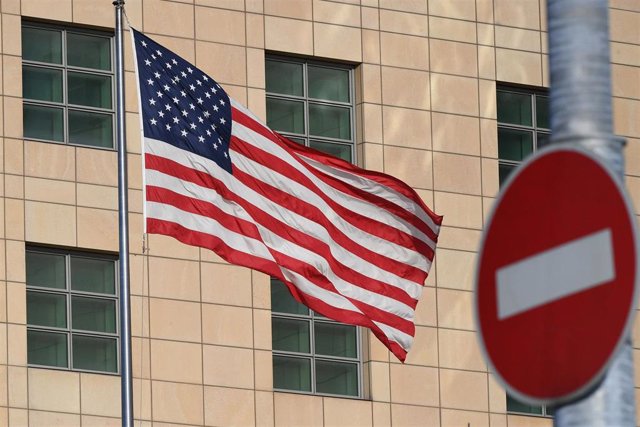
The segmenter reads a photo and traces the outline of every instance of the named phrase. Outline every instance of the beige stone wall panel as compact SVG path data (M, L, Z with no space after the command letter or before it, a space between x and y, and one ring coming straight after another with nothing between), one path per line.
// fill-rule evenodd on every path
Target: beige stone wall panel
M393 107L383 106L383 136L385 145L400 146L425 150L431 150L431 120L430 113L426 111Z
M425 37L429 36L428 25L428 17L424 15L415 14L382 9L379 13L380 25L380 30L382 31L403 34Z
M381 61L382 65L387 65L396 67L407 68L418 70L429 70L429 38L409 36L404 34L386 33L380 33L380 41Z
M76 212L77 216L77 243L79 247L86 248L92 248L114 252L118 252L118 218L117 211L78 207Z
M476 20L476 9L473 1L463 0L429 0L429 14L431 15L463 20L472 21Z
M457 20L432 16L429 16L429 36L436 39L443 39L447 40L471 43L477 43L477 34L475 22Z
M33 17L66 22L72 22L72 0L21 0L21 12L23 16Z
M429 73L422 71L404 69L388 67L382 67L382 97L384 104L402 107L421 109L430 109L430 104Z
M438 370L435 368L409 365L391 364L390 371L391 402L395 403L400 403L424 406L439 406L438 379Z
M195 35L196 39L213 42L237 45L246 45L245 17L244 13L235 11L196 6L195 9Z
M359 27L361 26L361 14L360 7L355 4L349 4L345 3L341 4L333 1L313 0L313 18L314 22L321 22L344 26Z
M29 409L57 411L75 413L80 413L80 374L75 372L61 371L46 369L28 369L29 393Z
M156 381L152 381L152 394L153 420L174 423L202 425L204 423L203 392L203 387L198 385L184 384Z
M456 114L463 114L473 116L478 116L478 85L477 80L471 78L448 75L431 73L431 97L432 109L435 111Z
M211 425L246 426L255 425L255 411L254 392L250 390L243 390L215 387L205 387L204 397L205 407L205 425Z
M431 63L430 65L431 71L435 73L452 74L471 77L478 77L478 46L471 44L433 39L430 42Z
M540 11L539 0L522 0L518 2L518 7L514 7L512 0L494 0L495 24L513 27L536 29L540 29Z
M476 253L438 248L437 252L436 263L438 267L438 287L443 288L456 289L469 291L473 291L473 282L475 271Z
M541 37L539 31L508 27L498 25L494 27L495 29L495 43L496 47L535 52L541 52Z
M454 290L446 289L437 289L437 299L438 307L448 308L438 311L438 326L440 327L464 330L473 331L475 328L475 324L472 313L473 313L472 307L473 293L469 291Z
M328 398L323 398L324 420L324 424L328 426L342 427L357 426L355 425L363 426L372 425L373 421L372 416L372 403L369 401L350 399Z
M26 201L24 208L24 222L25 232L24 237L27 241L40 243L70 246L77 246L77 229L76 210L74 206L38 202Z
M615 134L627 137L640 137L640 122L638 119L640 116L640 101L636 100L617 98L613 98L613 110L614 132Z
M202 324L199 304L190 302L168 300L153 298L150 301L150 336L154 338L183 341L188 342L201 342L201 328Z
M486 371L486 366L478 344L478 340L475 332L464 331L440 328L438 331L438 342L440 367L468 371Z
M96 26L108 28L112 28L115 26L114 17L114 6L108 2L97 2L94 0L72 0L72 8L73 22L78 24ZM126 6L128 16L130 7L129 3L134 3L129 1ZM136 9L137 6L131 5L131 9Z
M496 49L496 66L497 80L503 82L507 82L537 86L542 86L542 72L541 55L537 53L503 49Z
M143 31L152 36L156 34L193 39L194 35L194 6L189 4L181 3L173 1L149 0L145 0L143 3L144 26Z
M427 189L432 188L432 157L430 152L423 150L412 149L392 146L384 146L385 172L400 179L414 188L420 188Z
M403 11L412 13L423 14L428 14L428 4L427 0L405 0L401 1L393 0L379 0L379 7L382 9L387 9Z
M487 373L482 373L456 370L440 369L440 381L441 385L440 389L442 402L443 407L450 408L488 412Z
M442 426L465 426L463 425L478 427L488 427L491 425L489 419L489 414L485 413L468 411L455 410L447 409L443 409L441 413Z
M313 26L312 22L269 16L265 16L265 48L274 51L287 52L295 54L313 55L314 51L313 40ZM295 37L290 36L295 33Z
M328 24L314 23L313 27L314 47L314 55L323 58L330 58L345 61L362 62L362 52L361 29Z
M431 113L432 122L433 150L460 154L479 155L480 151L480 135L479 131L480 127L479 119L474 117L437 113Z
M56 412L37 411L31 410L28 414L29 421L28 425L35 427L59 426L74 427L81 427L81 422L80 415L71 414Z
M250 348L253 346L252 319L252 310L248 308L207 304L202 304L202 314L203 330L202 339L204 343L222 345L234 346Z
M274 393L274 413L275 425L285 427L293 427L305 425L311 427L317 426L319 427L323 425L323 418L322 399L310 396L292 394L290 393Z
M174 382L201 384L203 380L202 348L201 344L159 340L150 340L151 370L154 380L160 380Z
M430 426L440 426L440 412L438 408L424 407L409 405L392 404L391 407L391 425L396 426L417 427L429 425Z

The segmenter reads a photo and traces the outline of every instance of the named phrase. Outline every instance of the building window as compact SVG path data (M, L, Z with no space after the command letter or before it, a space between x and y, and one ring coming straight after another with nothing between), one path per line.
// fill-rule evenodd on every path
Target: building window
M530 405L519 401L513 397L507 394L507 412L516 414L535 415L550 417L554 416L554 409L548 406L544 405Z
M499 179L501 186L505 181L507 177L526 156L549 143L550 130L549 115L549 99L545 89L527 89L505 86L499 86L497 90L498 147L499 167Z
M27 248L26 256L27 306L27 352L29 365L104 372L118 372L118 322L117 305L118 300L116 274L117 263L115 258L93 254L41 248Z
M312 393L360 397L359 380L361 373L359 328L333 321L314 312L296 301L282 282L272 278L271 289L272 313L272 334L274 389L289 390Z
M330 320L300 304L290 294L285 284L275 278L271 281L273 370L275 389L310 393L360 397L361 393L360 380L362 371L359 328ZM294 58L268 57L266 61L266 98L268 126L294 141L350 162L354 162L354 121L353 70L349 67Z
M353 70L347 67L331 64L314 62L289 58L269 57L266 61L266 87L267 123L270 128L299 143L327 153L350 162L354 161L354 146Z
M104 34L75 29L24 23L22 27L22 41L23 119L24 137L30 139L108 148L114 148L114 82L112 37Z
M507 86L498 86L497 91L498 145L499 167L499 180L501 187L509 175L525 157L549 143L550 134L549 111L549 99L545 89L529 89ZM552 416L554 410L544 405L530 405L519 401L507 394L507 412L517 414Z

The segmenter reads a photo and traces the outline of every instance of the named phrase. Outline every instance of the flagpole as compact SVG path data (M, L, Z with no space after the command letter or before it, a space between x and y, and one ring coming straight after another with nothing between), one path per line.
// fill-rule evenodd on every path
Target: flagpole
M119 290L120 348L121 398L121 410L122 426L133 427L133 400L132 373L130 309L128 218L128 202L127 157L125 129L123 38L122 17L125 0L114 0L115 12L115 54L116 100L116 141L118 149L118 206L119 228Z

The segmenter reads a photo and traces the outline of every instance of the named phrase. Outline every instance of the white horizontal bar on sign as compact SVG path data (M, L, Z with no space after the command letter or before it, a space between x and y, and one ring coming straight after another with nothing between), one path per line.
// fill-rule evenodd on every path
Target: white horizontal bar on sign
M615 277L611 230L607 228L552 248L541 253L528 257L497 270L496 274L498 319L502 320L560 299L612 281Z

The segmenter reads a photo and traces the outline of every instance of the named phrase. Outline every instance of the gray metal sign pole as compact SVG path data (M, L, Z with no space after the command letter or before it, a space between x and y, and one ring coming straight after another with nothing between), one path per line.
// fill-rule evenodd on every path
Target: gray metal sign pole
M123 17L124 0L116 0L112 2L115 7L115 46L116 96L116 140L118 151L118 185L119 249L119 306L120 328L120 362L121 384L121 408L122 426L133 427L133 397L132 374L131 341L130 310L128 214L128 202L127 155L125 131L124 80Z
M597 154L601 160L613 170L620 182L624 183L624 161L623 152L624 140L613 135L611 89L608 0L548 0L549 62L551 85L551 120L552 142L563 142L579 145ZM554 422L555 427L574 427L603 426L632 427L636 425L633 363L631 341L629 337L614 360L600 385L591 393L579 401L562 406L557 409Z

